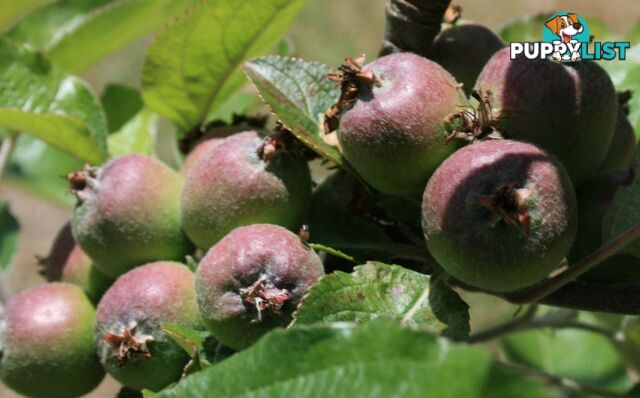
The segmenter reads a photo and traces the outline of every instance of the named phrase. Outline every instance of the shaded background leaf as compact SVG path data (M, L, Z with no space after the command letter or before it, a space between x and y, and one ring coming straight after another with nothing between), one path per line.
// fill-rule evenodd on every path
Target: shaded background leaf
M140 93L134 88L118 84L109 84L104 89L100 98L107 119L108 131L113 132L117 131L127 122L131 119L142 109L143 103Z
M625 366L612 342L605 336L588 331L575 329L549 329L518 332L504 338L501 343L504 350L509 360L536 368L552 374L623 391L631 386L631 382L627 375Z

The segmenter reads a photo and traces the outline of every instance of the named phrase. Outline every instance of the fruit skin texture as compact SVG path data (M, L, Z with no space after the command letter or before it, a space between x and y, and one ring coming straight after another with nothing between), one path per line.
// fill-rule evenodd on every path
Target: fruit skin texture
M235 349L242 349L252 344L261 336L273 328L286 326L291 320L291 315L306 292L324 273L321 260L313 250L300 241L298 236L279 226L264 224L256 224L237 228L210 249L201 262L196 272L196 285L198 305L208 328L219 341ZM257 304L251 302L252 298L261 297L266 300L267 307L258 312ZM274 308L281 304L281 308Z
M476 79L491 56L502 48L504 44L499 37L484 25L473 23L463 23L444 30L436 37L426 56L437 63L454 76L457 81L463 84L463 89L468 96L475 85Z
M545 152L531 144L507 140L493 140L470 145L459 150L444 162L429 181L424 194L422 209L422 225L430 253L446 271L464 283L486 290L499 292L516 290L538 282L559 265L571 247L576 233L577 219L574 191L565 170ZM511 185L520 198L497 195L494 208L510 213L519 198L529 213L519 212L518 216L528 214L529 229L524 227L524 222L509 224L505 218L495 217L499 214L483 203L502 189Z
M139 390L145 388L156 391L179 379L185 366L189 360L189 356L159 327L163 323L172 323L192 329L203 329L202 320L198 311L195 295L194 275L187 267L179 263L169 262L156 262L136 268L121 276L105 294L98 305L95 324L94 337L100 359L106 371L123 385ZM133 348L128 351L130 358L119 359L117 340L108 336L124 336L125 327L132 333L136 343L142 344L143 348L137 350ZM150 354L150 358L145 358L145 354Z
M495 115L501 115L497 127L505 138L530 142L542 148L558 158L563 164L571 177L574 186L578 187L597 171L605 158L607 150L612 140L617 110L617 97L612 83L606 72L593 61L581 61L569 64L562 64L547 60L510 59L508 47L496 53L485 66L477 80L475 88L482 93L491 93L490 102Z
M629 168L635 156L636 148L636 137L633 128L628 120L626 114L619 105L618 109L615 127L613 137L605 158L600 167L600 171L625 170Z
M183 183L183 178L156 159L140 155L127 155L111 161L88 177L86 187L76 193L79 200L74 212L72 223L73 235L80 246L94 261L102 272L114 278L136 266L157 260L180 260L192 251L192 245L181 228L179 217L179 198Z
M93 262L75 242L72 235L70 222L62 227L55 240L45 262L44 275L48 282L54 282L58 281L67 282L81 287L92 301L92 302L97 303L102 295L114 281L102 273L93 264Z
M92 330L95 317L95 309L80 287L66 283L50 283L29 289L12 298L7 304L1 325L0 336L0 346L2 353L0 360L0 375L4 383L12 389L24 395L51 398L81 396L93 390L103 379L104 372L99 362L92 339Z
M203 156L211 149L219 145L223 140L223 138L211 138L202 142L195 146L187 156L184 161L181 168L181 173L186 176L193 167L198 160Z
M399 53L381 57L363 68L365 72L373 72L380 82L380 86L364 87L359 90L358 98L351 108L341 113L338 134L339 143L345 157L365 180L375 188L387 194L413 194L422 192L429 177L442 161L457 148L456 143L445 143L446 134L444 119L466 103L458 84L448 72L434 62L414 54Z
M195 164L187 177L181 199L181 218L184 229L192 241L200 248L205 250L209 248L236 227L256 223L272 223L297 231L306 215L311 194L311 180L308 165L301 155L291 152L279 152L266 163L258 154L263 141L256 131L247 131L228 137L220 144L208 152Z
M574 264L591 254L603 244L603 219L609 208L618 189L631 183L633 179L633 172L626 170L617 170L603 173L591 179L581 188L576 191L578 206L578 230L575 242L568 257L570 264ZM578 279L594 282L619 283L640 281L640 259L631 255L622 253L615 255L604 261L585 274L581 275Z

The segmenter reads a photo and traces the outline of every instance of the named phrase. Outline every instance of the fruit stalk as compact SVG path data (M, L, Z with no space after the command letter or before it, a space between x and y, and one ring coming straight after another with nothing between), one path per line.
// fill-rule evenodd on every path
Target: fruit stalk
M450 4L450 0L390 0L386 7L386 21L385 36L380 55L386 55L398 52L411 52L421 55L426 55L434 40L440 31L444 14Z

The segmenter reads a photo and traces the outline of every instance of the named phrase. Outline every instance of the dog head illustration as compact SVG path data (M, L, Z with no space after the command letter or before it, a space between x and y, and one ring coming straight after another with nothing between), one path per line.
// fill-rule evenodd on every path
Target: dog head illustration
M545 26L551 30L555 34L560 37L563 43L570 43L572 36L573 36L583 31L584 27L579 21L577 14L568 14L564 16L557 16L551 19L545 23Z

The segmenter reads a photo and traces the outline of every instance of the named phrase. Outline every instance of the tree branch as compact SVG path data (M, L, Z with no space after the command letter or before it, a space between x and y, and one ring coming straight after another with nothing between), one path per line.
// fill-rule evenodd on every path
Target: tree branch
M581 281L575 281L564 286L558 290L540 300L539 302L545 304L553 306L589 311L613 313L631 315L640 315L640 283L629 283L625 284L609 283L597 283Z
M502 294L501 296L513 303L521 304L540 301L556 292L561 288L574 280L579 276L587 272L605 260L617 253L634 240L640 237L640 223L630 228L615 239L598 249L586 258L567 268L558 274L531 287L513 292Z
M451 0L389 0L386 9L386 24L385 37L380 55L385 55L397 52L411 52L425 56L434 39L440 31L443 18Z

